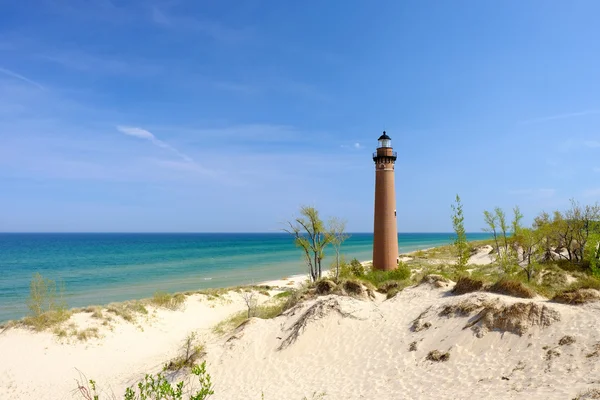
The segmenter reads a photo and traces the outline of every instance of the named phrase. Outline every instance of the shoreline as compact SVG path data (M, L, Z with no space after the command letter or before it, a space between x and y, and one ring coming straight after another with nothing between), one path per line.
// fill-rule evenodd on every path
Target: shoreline
M38 272L66 288L64 301L72 308L152 297L156 289L172 293L245 285L304 273L306 268L299 252L287 235L240 234L230 235L183 235L169 234L147 235L142 234L116 235L99 235L74 234L70 235L5 235L0 238L1 245L8 250L0 253L0 269L5 276L0 282L0 322L19 319L29 313L26 305L31 277ZM400 253L449 244L450 233L424 233L410 234L400 233L399 238ZM353 258L364 260L372 258L372 234L354 234L344 243L342 250L348 261ZM323 267L329 268L333 251L329 249ZM483 237L479 234L473 234L473 241Z
M260 281L256 283L252 283L229 286L222 286L191 290L168 292L171 296L182 295L188 295L208 293L214 291L227 291L234 290L241 287L252 287L267 286L275 288L296 289L309 280L309 273L284 276L279 278ZM68 307L66 311L72 314L82 313L87 309L98 307L106 309L109 306L114 305L118 306L135 302L150 304L153 297L143 297L141 298L131 298L121 301L98 304L98 303L84 306L74 307ZM15 325L20 325L29 315L27 314L18 319L11 319L0 321L0 332L7 327ZM398 257L400 261L406 261L404 257L409 257L420 251L427 251L447 245L442 245L410 251L405 253L400 253ZM373 260L359 261L364 266L371 264ZM326 269L321 272L323 276L329 273L330 269ZM164 292L158 288L154 293Z

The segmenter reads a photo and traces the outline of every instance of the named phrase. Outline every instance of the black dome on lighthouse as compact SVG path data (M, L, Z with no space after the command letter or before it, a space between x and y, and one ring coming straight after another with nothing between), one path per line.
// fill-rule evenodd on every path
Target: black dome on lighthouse
M378 140L391 140L391 139L386 133L386 131L383 131L383 134L380 136Z

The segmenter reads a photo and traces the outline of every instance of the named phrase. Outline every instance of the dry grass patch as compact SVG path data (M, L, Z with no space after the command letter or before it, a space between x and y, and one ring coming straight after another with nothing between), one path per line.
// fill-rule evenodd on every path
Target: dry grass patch
M281 301L255 306L251 311L252 317L263 319L272 319L282 314L286 309L291 308L299 301L295 296L290 296L285 301ZM214 326L212 330L214 334L221 335L232 331L248 321L248 311L245 310L234 314Z
M586 391L577 395L573 400L587 400L600 399L600 389L590 389Z
M580 305L592 302L596 302L600 300L600 291L593 289L571 289L559 293L555 295L551 300L558 303L576 305Z
M107 312L111 313L122 318L128 322L134 322L138 315L147 315L148 311L144 304L139 301L130 301L132 302L114 303L109 304L106 308Z
M316 294L321 295L327 295L333 293L337 285L332 281L328 279L322 279L318 281L317 281L315 285L315 290Z
M575 343L576 341L574 337L567 335L563 337L558 341L559 346L570 345Z
M91 327L85 329L81 331L76 331L75 335L79 341L86 341L92 338L98 338L100 337L99 333L99 329L96 327Z
M457 316L467 316L479 309L487 307L493 305L493 302L485 300L469 298L458 302L445 305L442 309L438 315L448 317Z
M476 333L477 337L483 337L487 332L492 331L510 332L521 336L533 327L545 328L555 322L560 321L560 314L555 310L545 305L529 302L531 303L517 303L509 305L498 304L500 303L486 305L463 329L472 328Z
M201 358L206 354L204 345L197 342L197 334L193 332L188 335L184 341L180 351L181 354L164 365L163 370L166 371L178 371L186 367L191 368L195 365L197 360Z
M489 287L488 291L495 293L516 297L523 298L533 298L537 295L534 291L526 286L521 282L516 280L506 279L502 279Z
M483 280L479 279L474 279L467 276L461 276L456 283L456 284L452 290L452 294L458 295L475 292L482 290L485 286Z
M34 315L26 317L22 320L22 325L32 328L36 331L41 331L49 329L61 324L66 321L71 317L72 313L71 311L64 309L54 310L48 311L38 315Z
M466 276L461 276L452 290L453 295L460 295L473 292L480 291L485 287L483 280L471 278Z
M171 310L178 310L185 301L185 294L180 293L173 295L166 292L160 291L156 291L150 301L153 306L165 308Z
M448 352L443 353L438 350L432 350L434 351L430 351L426 357L426 361L427 360L435 362L445 362L449 360L450 358L450 353Z

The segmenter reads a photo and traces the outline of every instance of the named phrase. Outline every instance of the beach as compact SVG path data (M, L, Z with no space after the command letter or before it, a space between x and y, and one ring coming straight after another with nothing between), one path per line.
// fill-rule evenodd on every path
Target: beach
M222 322L247 310L243 289L217 290L205 294L189 293L181 304L172 309L145 304L146 313L138 313L131 322L109 311L110 307L77 312L63 325L73 331L62 337L50 331L37 332L21 327L6 329L0 333L0 399L65 399L82 398L77 386L90 379L94 380L102 396L114 394L117 398L147 374L161 373L165 364L179 355L183 344L192 332L203 347L202 359L212 379L216 400L257 399L415 399L419 398L464 399L477 395L481 399L569 399L594 387L600 355L600 336L596 328L600 322L600 303L594 302L578 306L559 304L539 296L529 299L483 292L453 295L454 282L439 275L428 275L391 297L366 290L355 296L326 295L307 299L275 318L251 318L239 326L223 327ZM258 305L272 304L291 288L299 288L306 280L306 274L264 282L253 290ZM525 307L530 312L516 317L511 325L495 325L493 317L474 323L479 311L501 312L512 307ZM489 247L484 246L470 258L483 268L489 260ZM166 373L172 381L183 380L194 386L186 370ZM426 252L403 255L409 263L428 256ZM91 329L95 334L82 340L77 334ZM530 318L531 312L540 312L538 317Z

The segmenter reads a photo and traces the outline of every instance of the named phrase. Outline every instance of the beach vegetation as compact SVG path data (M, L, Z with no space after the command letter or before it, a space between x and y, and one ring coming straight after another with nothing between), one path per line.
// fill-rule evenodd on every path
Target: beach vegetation
M337 282L340 276L340 253L342 244L351 236L346 233L346 221L340 219L336 217L331 217L328 223L328 239L334 249L335 253L334 279Z
M532 289L521 282L517 280L505 278L502 278L491 286L489 287L488 291L495 293L502 294L515 297L526 298L533 298L536 296L536 292Z
M289 228L283 230L293 235L296 246L302 249L303 255L308 267L310 279L314 282L321 278L322 274L322 261L325 255L325 249L332 239L320 217L319 212L316 208L308 206L302 206L300 209L300 216L296 218L293 222L288 221Z
M250 318L254 316L258 302L258 300L256 296L256 292L251 289L249 289L242 292L241 296L247 308L247 318Z
M274 318L280 315L286 310L297 304L300 300L300 291L293 291L290 295L284 298L278 299L273 298L268 302L258 305L253 305L251 310L249 309L235 313L217 324L212 329L214 334L221 335L228 333L245 323L251 318L268 319Z
M280 299L290 297L293 293L293 291L291 290L287 290L283 291L274 295L273 298L276 299Z
M122 318L123 319L128 322L135 322L138 315L147 315L148 311L146 307L142 301L130 301L126 302L118 303L113 303L109 304L106 308L107 312L111 313Z
M196 332L191 332L185 339L180 350L180 355L179 355L164 365L163 370L166 371L178 371L184 368L192 368L200 358L206 354L204 345L198 342Z
M453 227L456 237L454 240L454 245L457 259L456 264L457 268L461 270L465 270L470 257L470 252L469 245L467 241L466 232L464 225L464 220L463 207L459 196L457 193L455 200L455 204L451 204L452 214L452 221Z
M99 329L96 327L90 327L80 331L75 330L74 332L73 332L77 339L81 341L86 341L92 338L98 338L100 337L99 333Z
M480 279L476 279L468 276L461 276L456 283L456 284L452 290L453 295L460 295L477 291L483 290L485 286L484 281Z
M205 400L214 394L214 389L211 377L206 370L206 362L199 365L193 365L190 373L198 379L199 388L186 395L186 385L184 381L173 384L161 373L154 375L147 374L142 381L135 386L127 388L123 397L124 400L183 400L184 398L188 400ZM98 391L96 382L93 380L83 380L83 382L77 381L77 391L83 400L101 400L101 395ZM113 394L112 399L117 399Z
M356 277L368 282L372 283L376 287L384 282L389 281L401 281L409 279L411 276L411 269L404 263L400 262L397 269L387 271L375 270L371 269L362 276L356 276Z
M166 308L170 310L176 310L180 308L184 304L185 300L185 295L181 293L173 294L175 295L162 291L156 291L153 296L150 300L150 304L159 307Z
M40 273L35 273L30 283L30 293L27 305L29 309L29 315L23 321L24 325L31 327L38 331L44 330L60 324L70 318L71 313L67 308L67 304L64 298L64 285L57 286L56 281L45 278Z

